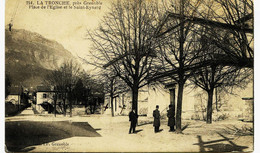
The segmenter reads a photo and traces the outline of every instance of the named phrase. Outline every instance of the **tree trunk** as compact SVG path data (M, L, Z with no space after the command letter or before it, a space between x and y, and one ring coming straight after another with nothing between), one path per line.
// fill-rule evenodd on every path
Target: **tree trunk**
M54 115L56 118L56 112L57 98L57 93L55 93L54 98Z
M70 107L70 117L72 117L72 101L70 99L69 103Z
M132 89L132 110L135 110L137 115L138 113L138 86L134 86Z
M138 88L136 85L133 89L132 87L132 110L135 110L137 115L138 115ZM138 117L137 119L137 122L136 122L138 126Z
M182 132L181 123L182 106L183 91L184 87L184 82L180 82L179 84L178 82L178 90L177 105L176 120L176 133L180 133Z
M115 97L115 112L117 112L117 97Z
M215 90L215 95L216 107L216 111L218 111L218 100L217 95L218 97L217 91L217 87Z
M94 114L95 112L96 107L92 102L92 105L90 105L90 110L91 114Z
M113 93L113 83L114 79L111 79L110 86L110 96L111 108L111 112L113 118L114 116L114 112L113 99L114 94Z
M114 98L113 95L114 97L113 92L111 92L110 95L110 99L111 107L111 111L112 117L116 116L114 114L114 106L113 102Z
M84 100L85 110L87 107L88 96L86 96L86 98Z
M209 91L208 92L208 97L207 112L207 121L205 121L209 124L213 123L212 122L212 107L213 95L214 89L213 89Z
M66 101L64 97L63 100L63 105L64 113L63 111L64 115L65 117L66 115L66 102L65 104Z
M91 114L95 114L96 108L96 104L94 104L93 109L93 113Z
M211 77L210 82L211 82L210 86L210 90L206 91L208 92L208 97L207 112L207 121L205 121L209 124L213 123L212 122L212 107L213 97L214 91L215 85L214 87L215 81L216 66L215 65L211 65Z
M70 117L72 117L72 92L71 88L69 88L68 97L69 104L70 112Z
M175 111L176 107L175 102L175 88L171 89L169 89L170 93L170 104L173 106L173 110L175 116Z
M114 117L114 113L113 100L113 94L111 94L110 97L111 107L111 111L112 117Z
M185 82L184 77L184 73L185 73L183 69L184 69L184 56L185 58L184 51L184 40L185 42L184 35L184 0L180 0L180 16L181 14L180 23L180 27L179 34L180 32L179 45L179 61L178 59L179 67L179 71L178 92L177 102L176 119L176 133L182 133L181 122L182 107L182 103L183 91Z

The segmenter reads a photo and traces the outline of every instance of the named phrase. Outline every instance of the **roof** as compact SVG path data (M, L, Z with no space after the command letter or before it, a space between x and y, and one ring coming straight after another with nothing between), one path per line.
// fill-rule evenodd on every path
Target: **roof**
M50 86L37 86L37 92L52 92L53 91Z
M20 95L21 91L22 93L22 88L20 87L10 87L9 90L10 91L9 95Z

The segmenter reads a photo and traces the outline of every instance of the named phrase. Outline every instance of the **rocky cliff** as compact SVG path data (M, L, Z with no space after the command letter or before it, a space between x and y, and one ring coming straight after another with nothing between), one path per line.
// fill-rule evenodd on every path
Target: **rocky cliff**
M40 34L21 29L14 29L11 31L5 30L5 69L6 73L10 75L13 85L17 85L21 84L25 86L34 86L38 85L42 83L47 73L56 68L64 62L70 60L74 60L73 55L60 44L57 41L49 40L40 35Z

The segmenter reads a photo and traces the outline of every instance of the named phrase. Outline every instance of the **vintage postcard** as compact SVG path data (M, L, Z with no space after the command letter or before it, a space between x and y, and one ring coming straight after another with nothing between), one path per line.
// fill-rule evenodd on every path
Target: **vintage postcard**
M5 152L12 152L250 152L254 151L254 92L254 0L248 0L5 0L5 143Z

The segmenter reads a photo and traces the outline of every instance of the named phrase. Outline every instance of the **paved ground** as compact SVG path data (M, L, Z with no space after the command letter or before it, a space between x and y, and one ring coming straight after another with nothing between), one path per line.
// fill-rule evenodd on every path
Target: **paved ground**
M128 134L129 126L128 117L124 116L113 117L107 116L96 115L80 117L76 116L71 118L67 117L59 116L55 118L51 115L34 115L32 110L28 108L21 113L20 115L12 117L6 117L6 145L9 151L53 152L81 152L106 151L104 152L117 151L124 152L129 151L134 152L138 151L147 152L156 152L160 151L167 152L193 152L212 151L216 152L243 151L245 152L253 150L253 136L246 132L252 127L252 123L248 123L232 120L228 120L214 123L210 125L200 121L183 121L183 134L172 133L168 132L169 127L164 119L161 123L163 125L159 128L163 130L159 133L154 133L151 118L143 117L139 117L139 125L137 128L138 133L134 134Z

